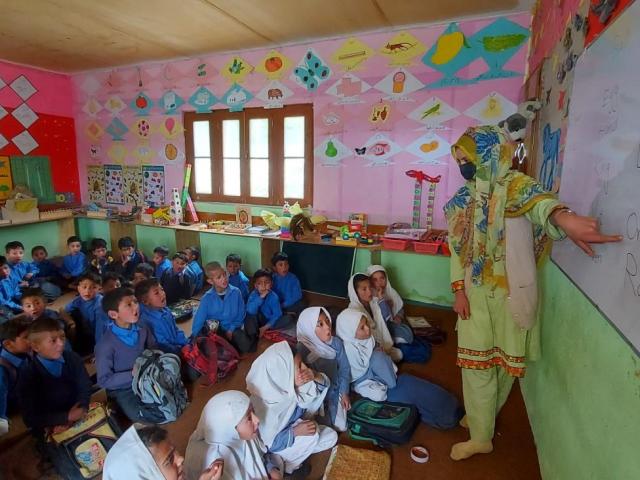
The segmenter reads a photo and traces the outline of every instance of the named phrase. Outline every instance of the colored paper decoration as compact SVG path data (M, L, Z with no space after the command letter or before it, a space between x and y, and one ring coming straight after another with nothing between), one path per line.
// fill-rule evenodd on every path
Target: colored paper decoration
M417 138L405 150L420 159L412 163L416 164L435 165L444 165L451 154L451 146L449 142L431 131Z
M126 105L124 101L117 95L113 95L108 99L104 105L104 108L109 111L112 116L115 116L125 109Z
M233 84L225 94L222 99L222 102L228 106L231 112L242 111L246 103L250 101L254 97L251 93L239 84Z
M160 125L159 129L161 134L168 140L176 138L181 135L184 130L181 122L179 117L169 117L164 119Z
M38 116L26 103L22 103L22 104L13 110L11 114L24 128L29 128L33 123L37 121Z
M285 100L293 95L293 93L286 85L279 81L273 80L266 85L256 96L256 97L265 102L264 108L281 108L284 104L284 100Z
M352 151L336 138L334 137L329 137L317 146L314 151L314 157L319 160L323 166L339 166L342 160L353 155Z
M247 75L252 71L254 67L241 57L237 56L233 56L224 66L221 72L223 76L233 83L243 83Z
M130 129L116 116L110 123L105 130L112 138L113 141L124 141L124 136Z
M145 118L141 118L136 120L133 125L133 130L139 138L144 139L148 139L151 133L151 126L149 121Z
M404 68L399 68L391 72L375 85L375 88L387 94L385 98L395 101L414 101L408 95L422 88L423 84L413 75L409 71Z
M464 114L481 122L481 124L494 125L511 115L517 112L517 105L502 95L494 91L481 99L466 110Z
M94 117L102 110L103 110L103 106L94 98L90 98L85 104L82 109L82 111L91 116Z
M217 99L213 93L210 90L203 86L200 86L192 95L187 102L191 105L196 109L196 113L208 113L213 105L217 103Z
M13 187L12 182L10 159L8 156L0 156L0 200L4 200L8 198L10 192ZM2 148L2 145L0 141L0 148Z
M406 31L402 31L393 36L389 41L378 50L381 54L388 58L390 66L397 66L410 65L415 57L421 55L426 51L426 47L423 43L410 33Z
M92 121L87 125L85 129L85 133L91 140L95 141L99 141L104 133L103 129L96 121Z
M475 83L475 80L462 79L455 76L456 73L479 57L475 48L471 46L456 22L452 22L438 38L436 42L426 53L422 59L424 64L443 74L443 79L441 79L426 86L430 88L440 88Z
M362 66L374 53L372 49L365 43L358 38L352 37L343 42L339 48L332 54L332 61L337 64L341 65L346 71L349 71L362 68Z
M375 130L391 130L392 122L391 118L392 112L392 105L388 102L380 100L380 101L373 104L368 115L368 120Z
M126 147L120 143L113 143L109 148L107 152L108 157L116 164L122 164L128 153L128 151Z
M134 111L136 115L141 116L145 116L149 115L151 110L153 107L153 102L147 94L143 92L139 92L134 99L130 102L130 108Z
M167 115L175 114L178 108L185 103L183 99L172 90L165 92L158 102L159 107L164 110L164 114Z
M371 88L371 86L356 76L348 73L327 89L326 93L338 98L337 103L351 104L354 103L360 103L364 101L358 96Z
M15 146L16 145L23 155L25 155L29 153L38 147L38 143L29 132L25 130L11 139Z
M292 79L309 91L316 91L319 85L328 79L331 74L331 70L314 50L310 49L300 61L298 66L293 70Z
M155 156L154 150L146 143L141 143L136 146L131 152L134 157L139 162L137 163L141 164L151 163Z
M366 149L363 156L370 162L364 166L373 167L386 166L394 164L390 159L395 155L401 152L402 149L386 135L379 133L369 138L363 146Z
M459 112L438 97L434 96L429 99L409 114L409 118L424 124L428 128L438 128L441 124L459 116Z
M11 89L24 101L26 101L38 91L24 75L20 75L20 76L13 80L10 84Z
M289 58L275 50L271 50L258 64L255 68L256 71L261 73L271 80L279 80L291 67L291 62Z

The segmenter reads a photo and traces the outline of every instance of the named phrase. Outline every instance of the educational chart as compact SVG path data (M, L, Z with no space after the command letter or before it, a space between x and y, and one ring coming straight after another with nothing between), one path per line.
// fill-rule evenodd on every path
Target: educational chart
M640 24L640 2L636 2L585 51L577 62L560 193L560 199L577 212L598 218L603 232L624 235L621 243L596 246L596 258L590 259L570 241L564 241L554 246L553 259L558 265L593 302L639 353L640 349L640 190L640 136L637 118L640 107L640 94L636 86L640 84L640 63L629 60L640 55L640 31L632 26Z
M143 195L144 203L153 206L160 206L165 204L165 174L163 166L142 166L143 186Z

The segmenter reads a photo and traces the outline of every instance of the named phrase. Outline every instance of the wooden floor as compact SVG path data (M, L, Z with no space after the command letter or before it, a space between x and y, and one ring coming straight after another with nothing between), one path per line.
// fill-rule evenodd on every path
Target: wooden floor
M437 431L421 423L409 444L389 450L392 457L392 480L410 479L449 480L453 479L476 480L536 480L541 478L534 442L519 387L517 381L512 392L497 421L493 454L477 456L462 462L453 462L448 455L452 444L467 439L467 431L460 427L449 431ZM399 372L410 373L437 383L462 398L460 371L455 365L456 339L454 327L455 319L451 310L427 309L423 307L407 306L407 313L411 315L423 315L446 331L449 337L445 345L434 348L432 359L425 365L402 364ZM184 452L189 438L197 423L203 407L214 394L224 390L233 389L244 390L246 375L253 359L270 344L261 340L258 352L247 356L240 364L238 370L222 382L212 386L206 386L201 382L188 386L191 403L178 421L167 426L173 441L180 451ZM58 478L54 476L47 477L40 471L32 440L26 435L14 435L10 442L0 438L0 480ZM422 445L429 449L431 457L427 464L417 464L410 459L409 450L412 445ZM314 456L312 463L313 469L309 479L321 479L328 457L328 451ZM364 448L375 448L366 443L350 440L347 434L341 434L339 442ZM327 299L309 296L310 304L327 304ZM190 321L179 326L190 333ZM332 304L342 307L347 302L337 299Z

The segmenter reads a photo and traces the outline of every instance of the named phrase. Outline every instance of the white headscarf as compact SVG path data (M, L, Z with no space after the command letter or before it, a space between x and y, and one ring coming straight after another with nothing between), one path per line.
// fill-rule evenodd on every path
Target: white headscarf
M391 285L389 277L384 267L380 265L372 265L367 268L367 274L370 278L375 272L384 272L386 279L386 287L383 293L384 298L389 300L391 303L392 314L395 316L402 310L403 306L403 300L397 292Z
M339 314L336 321L336 335L343 340L345 351L350 365L352 381L356 381L368 371L371 356L375 347L375 341L372 336L365 340L356 339L355 334L363 314L362 310L349 308Z
M386 352L393 348L393 340L384 320L379 305L374 300L369 303L373 317L368 311L358 297L354 284L354 277L359 274L367 276L366 274L356 273L350 279L348 285L348 291L350 303L349 308L361 311L367 318L372 331L373 338L379 343Z
M261 436L266 446L271 446L277 434L284 428L291 417L297 405L297 396L294 381L295 370L293 354L289 345L285 340L270 346L254 361L246 378L247 389L251 394L251 402L260 421L260 430Z
M299 316L297 323L297 340L303 344L310 352L308 358L309 362L313 362L319 358L334 359L336 356L336 351L330 346L319 338L315 331L319 316L322 311L331 323L331 317L328 311L322 307L310 307L302 311Z
M135 425L133 425L119 438L109 451L105 460L102 479L107 480L164 480L164 476L155 461L151 453L141 440L136 430Z
M185 456L185 471L188 479L197 479L203 470L209 467L213 461L219 458L224 459L224 469L223 480L265 480L269 478L265 468L264 455L266 450L259 439L249 440L242 440L239 436L236 427L246 414L250 404L249 397L243 392L232 390L217 394L209 400L202 412L197 428L190 437Z

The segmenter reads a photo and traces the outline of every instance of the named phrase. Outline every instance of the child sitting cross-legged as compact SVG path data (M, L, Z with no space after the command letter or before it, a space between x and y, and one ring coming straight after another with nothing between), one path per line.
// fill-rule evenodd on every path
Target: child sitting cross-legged
M165 420L163 415L155 408L142 403L132 389L133 367L136 359L144 350L149 348L153 349L157 346L155 338L148 325L138 323L139 317L139 306L133 290L126 288L120 288L107 293L102 302L102 308L109 318L107 329L95 348L97 379L99 385L106 389L108 398L113 399L125 415L133 422L140 421L152 423L161 423Z
M179 354L182 347L188 343L188 341L183 332L177 326L173 315L166 305L167 305L165 292L157 279L153 278L141 282L136 286L135 293L139 303L139 314L140 322L149 326L157 342L159 348L167 353Z
M192 338L208 333L209 321L218 321L218 333L226 337L240 353L255 351L257 345L258 333L255 317L249 317L245 322L245 306L239 289L229 284L227 273L218 262L212 262L205 265L206 280L212 287L203 296L193 319Z
M315 370L323 373L332 381L325 399L325 422L340 431L346 431L346 414L351 405L349 396L351 380L351 372L349 362L341 339L332 335L332 320L328 311L322 307L311 307L306 309L301 313L297 323L297 351L301 355L303 362Z
M114 260L107 249L107 244L105 240L101 238L94 238L91 242L89 247L91 252L90 269L91 270L101 276L103 276L106 272L114 270Z
M348 308L339 314L336 323L336 334L342 339L351 370L352 387L355 392L374 401L388 401L415 405L423 422L435 428L448 429L457 426L464 413L457 399L443 388L413 375L404 374L396 376L397 368L389 356L383 350L378 348L369 328L369 320L360 310Z
M81 241L79 237L74 235L68 238L67 241L68 254L63 257L63 263L61 271L62 276L67 280L73 282L87 270L87 260L85 254L81 251L82 247Z
M171 269L172 265L170 260L167 258L169 254L169 249L165 246L158 246L154 248L153 253L152 261L155 267L155 272L154 276L159 279L161 278L163 273L167 270Z
M132 238L128 236L118 239L118 247L120 251L120 257L113 263L113 270L120 274L125 280L132 280L137 265L144 263L146 259L143 253L135 248L135 245Z
M39 288L28 288L23 291L21 302L23 310L23 316L26 322L31 323L41 317L51 318L57 320L64 331L66 336L73 338L75 337L75 322L67 316L63 317L54 309L46 308L47 304L44 292ZM71 343L66 339L65 344L65 350L71 350Z
M184 249L184 253L186 254L188 260L187 269L193 280L194 286L194 293L199 293L202 291L204 284L204 272L200 264L200 249L196 246L191 246Z
M184 299L188 299L193 295L194 289L194 281L190 274L186 271L188 260L184 252L178 252L173 256L172 263L172 268L164 271L160 279L160 282L166 294L167 304L172 304Z
M24 320L21 316L17 316L0 325L0 436L6 435L9 429L9 414L17 411L18 407L17 385L21 368L32 359L29 355L31 350L28 338L28 331L30 324Z
M300 283L296 275L290 272L290 266L288 256L285 252L276 252L272 258L272 264L275 271L273 275L273 289L277 294L280 300L282 309L286 313L291 313L295 319L306 306L302 298L302 291Z
M39 448L51 462L62 477L66 479L83 479L82 475L66 453L65 449L47 440L48 434L67 427L79 420L83 419L88 409L91 390L91 382L80 357L74 352L64 350L65 335L57 320L41 316L29 328L29 339L34 355L33 360L22 369L18 384L18 396L24 422L30 428Z
M329 427L318 425L312 418L321 407L327 392L330 382L327 376L311 369L304 364L299 354L294 355L288 343L284 341L270 346L253 363L246 379L247 389L251 394L251 402L260 421L259 430L262 438L269 451L283 459L285 473L290 474L299 469L311 454L332 448L337 443L337 433ZM306 478L307 472L302 471L300 478ZM303 469L308 469L308 464Z
M137 265L134 272L133 278L131 282L133 288L143 281L154 277L155 270L154 267L147 263L142 263Z
M260 338L264 335L264 332L270 329L285 329L293 324L293 320L290 315L283 314L277 294L272 291L272 276L271 272L265 269L258 269L253 276L254 285L254 289L249 296L246 307L247 314L247 318L254 317L259 329Z
M239 254L231 253L226 258L226 268L229 278L229 283L240 290L244 300L246 302L249 296L249 280L242 270L242 260Z

